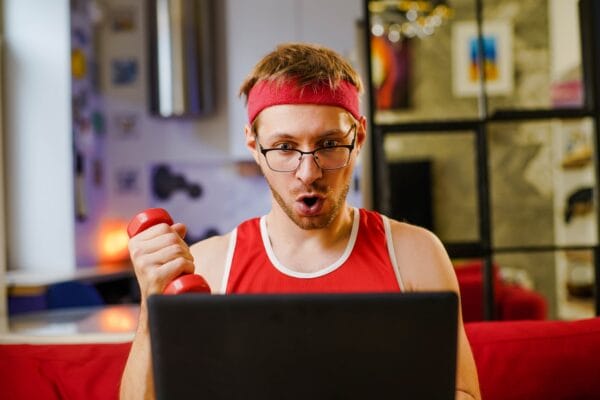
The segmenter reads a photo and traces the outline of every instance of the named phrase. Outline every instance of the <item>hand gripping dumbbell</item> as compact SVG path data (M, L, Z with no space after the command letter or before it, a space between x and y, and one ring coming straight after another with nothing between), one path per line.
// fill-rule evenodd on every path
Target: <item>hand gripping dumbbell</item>
M127 227L127 232L130 238L151 227L157 224L164 223L172 226L173 220L167 211L161 208L150 208L136 215L129 223ZM164 294L199 293L211 293L210 288L204 278L196 274L183 274L168 284L163 293Z

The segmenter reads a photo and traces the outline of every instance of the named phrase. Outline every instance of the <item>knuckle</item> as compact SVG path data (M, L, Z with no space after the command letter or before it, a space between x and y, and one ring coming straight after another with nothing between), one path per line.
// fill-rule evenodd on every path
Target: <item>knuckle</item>
M139 255L136 259L136 264L139 268L140 269L145 271L149 270L152 264L150 258L146 255Z
M170 232L171 230L168 224L164 223L161 223L156 225L155 224L154 228L157 234L166 234Z
M167 244L172 245L178 245L180 244L180 240L178 235L176 233L172 232L169 232L164 235L166 240Z
M166 251L170 257L171 258L175 258L184 254L185 252L181 245L177 244L172 244L166 248Z
M151 268L153 269L149 269L145 270L145 279L150 285L151 286L155 286L156 284L160 279L160 275L158 272L157 268Z
M183 256L179 256L174 259L174 263L173 263L177 268L181 268L185 266L189 261L184 257Z
M194 264L188 259L184 257L178 257L178 258L174 260L173 266L177 270L179 274L183 272L193 272L195 268L194 269Z
M130 243L129 247L129 251L130 257L132 260L133 261L140 258L142 255L142 250L139 246L131 245Z

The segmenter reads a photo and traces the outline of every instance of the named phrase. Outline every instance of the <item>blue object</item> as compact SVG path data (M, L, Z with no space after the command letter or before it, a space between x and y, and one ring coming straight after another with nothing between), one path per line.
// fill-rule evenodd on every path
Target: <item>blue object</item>
M47 307L45 294L40 294L38 295L32 295L22 296L24 295L14 296L15 295L8 296L8 310L9 316L11 316L25 313L45 310Z
M49 286L46 295L47 308L51 309L77 307L96 306L104 305L104 301L97 289L93 285L75 281L68 281L55 284Z

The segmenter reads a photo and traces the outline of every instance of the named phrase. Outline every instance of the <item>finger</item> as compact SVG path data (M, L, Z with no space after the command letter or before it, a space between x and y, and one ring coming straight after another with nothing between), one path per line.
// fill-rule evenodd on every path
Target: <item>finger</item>
M174 279L179 276L183 274L191 274L195 272L195 266L194 262L186 258L181 257L174 259L163 265L158 270L172 277L168 282L169 283Z
M148 240L166 233L171 229L169 225L165 223L159 223L148 228L140 232L130 239L143 240Z
M132 258L136 258L141 255L154 253L164 248L174 245L178 245L188 249L187 245L179 235L179 234L169 227L163 227L164 229L159 230L161 233L157 236L152 236L146 239L137 236L131 239L128 244Z
M184 238L187 232L187 226L181 223L173 223L175 224L171 225L171 229L175 230L182 239Z
M193 263L194 259L192 255L187 246L183 246L179 244L174 244L162 248L158 250L150 255L154 259L156 264L162 266L168 263L173 260L180 258L185 258Z
M157 294L162 293L168 284L178 277L183 274L193 273L195 268L193 263L184 258L178 258L168 262L160 267L147 270L144 277L145 285L143 286L147 288L145 295Z

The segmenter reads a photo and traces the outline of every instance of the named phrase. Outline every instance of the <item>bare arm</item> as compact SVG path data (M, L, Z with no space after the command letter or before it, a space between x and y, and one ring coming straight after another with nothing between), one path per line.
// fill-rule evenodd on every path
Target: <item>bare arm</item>
M459 296L458 336L457 353L456 399L474 399L478 400L481 398L476 367L470 346L464 328L460 306L460 297L458 284L452 264L443 246L437 237L424 229L398 222L392 221L392 232L396 256L401 275L407 291L455 291Z
M120 392L120 399L154 399L154 393L147 308L147 300L150 295L162 293L167 284L181 274L194 272L194 261L188 247L182 239L185 234L185 227L181 224L175 224L171 227L165 224L161 224L150 228L134 237L129 242L129 251L141 292L140 316L136 333L121 381Z
M121 381L120 392L120 399L154 399L154 384L152 374L152 368L150 346L150 337L147 322L147 310L145 309L140 311L140 319L137 330L129 355Z

